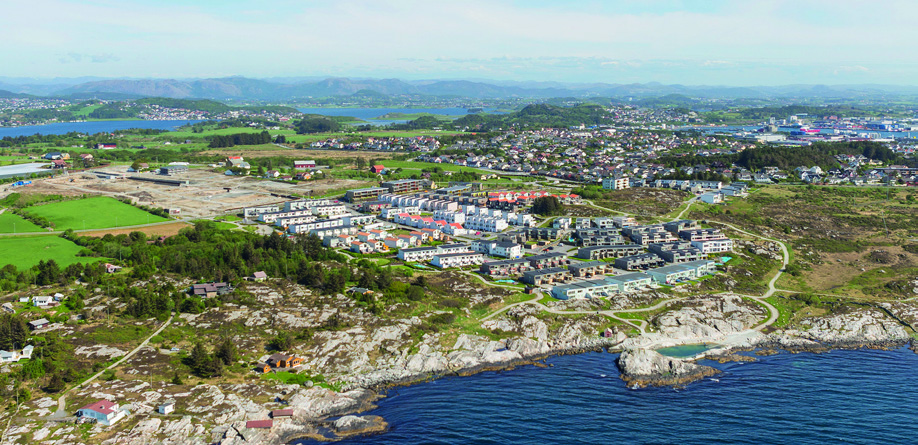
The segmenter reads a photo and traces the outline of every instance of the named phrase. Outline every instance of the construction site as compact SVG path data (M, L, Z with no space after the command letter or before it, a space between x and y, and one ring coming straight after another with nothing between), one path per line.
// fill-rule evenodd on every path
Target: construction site
M172 215L185 219L208 218L228 214L241 213L242 208L272 204L305 197L333 196L339 192L343 195L344 190L374 184L366 181L336 178L299 182L300 183L239 176L230 176L204 168L192 168L169 177L149 172L138 173L128 172L128 166L108 166L103 168L35 180L27 187L8 187L4 192L55 194L67 196L84 195L97 195L129 199L135 204L168 209Z

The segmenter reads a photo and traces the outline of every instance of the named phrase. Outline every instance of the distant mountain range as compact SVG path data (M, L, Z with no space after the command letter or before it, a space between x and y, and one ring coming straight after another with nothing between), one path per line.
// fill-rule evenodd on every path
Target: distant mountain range
M655 83L631 84L567 84L555 82L527 82L448 80L404 81L397 79L367 79L331 78L316 80L291 78L257 79L238 77L204 79L101 79L89 78L40 80L0 78L0 97L16 94L63 97L124 99L146 97L189 98L228 100L288 101L293 99L316 98L335 96L410 95L501 99L505 98L602 97L622 99L642 99L673 95L680 95L696 99L765 99L788 98L852 99L918 96L918 87L881 85L796 85L745 87L666 85Z

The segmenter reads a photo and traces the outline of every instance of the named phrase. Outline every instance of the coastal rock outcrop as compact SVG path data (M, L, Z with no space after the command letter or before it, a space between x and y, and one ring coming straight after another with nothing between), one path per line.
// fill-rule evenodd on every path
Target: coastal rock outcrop
M363 416L346 415L336 420L333 425L335 434L342 437L347 437L357 435L364 435L383 432L388 428L388 424L384 421L382 417L373 415Z
M647 349L624 350L616 361L623 380L630 384L638 387L680 385L701 379L708 376L714 375L721 372L714 368L664 356L655 351Z

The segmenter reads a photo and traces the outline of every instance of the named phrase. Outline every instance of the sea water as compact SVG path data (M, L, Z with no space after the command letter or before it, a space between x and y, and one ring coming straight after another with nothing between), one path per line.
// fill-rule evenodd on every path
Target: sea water
M701 361L724 372L678 389L672 387L629 389L619 376L614 354L596 353L557 357L547 360L551 368L520 367L510 371L483 373L468 377L451 377L389 391L387 397L377 402L379 408L364 414L382 415L390 424L390 430L383 434L345 440L344 444L564 444L595 443L644 444L830 444L905 444L918 442L918 417L910 405L918 394L918 379L914 379L918 356L906 348L890 351L867 350L788 354L760 357L758 362L721 364Z

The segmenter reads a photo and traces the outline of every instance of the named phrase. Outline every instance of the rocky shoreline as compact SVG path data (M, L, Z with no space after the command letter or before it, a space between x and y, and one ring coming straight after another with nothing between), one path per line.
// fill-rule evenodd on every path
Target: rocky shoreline
M400 343L417 320L401 320L394 324L370 331L357 327L330 333L321 348L303 353L310 358L309 368L335 375L336 391L315 385L245 383L222 385L201 384L193 387L163 385L154 390L148 384L130 380L92 384L74 396L85 397L108 397L132 402L137 421L130 429L115 432L101 443L114 444L284 444L303 438L329 442L364 434L384 434L388 427L384 419L367 414L387 389L416 384L447 376L466 376L489 371L500 371L528 365L544 366L542 361L550 357L598 351L622 352L616 361L624 381L631 387L671 385L682 386L720 373L716 368L702 364L698 360L729 361L755 361L755 356L785 352L824 352L835 349L889 349L911 344L912 351L918 350L902 323L884 311L869 307L847 312L804 319L785 329L765 333L754 328L767 315L761 306L734 295L704 295L681 299L678 308L647 319L649 332L628 338L622 326L613 326L609 338L597 335L609 326L608 319L591 313L584 317L546 319L534 305L517 306L482 325L492 332L515 332L510 337L493 336L426 334L415 344ZM76 430L66 427L57 431L22 427L6 437L12 441L25 437L44 438L53 433L61 438L54 443L75 443ZM669 358L655 351L660 348L704 343L719 345L691 359ZM152 413L156 402L165 399L178 400L184 411L181 416L161 417ZM293 416L274 420L270 428L246 428L247 420L269 419L272 409L292 409ZM590 301L560 302L554 308L591 312ZM49 398L26 415L47 416L56 402ZM388 353L369 358L366 351L384 351ZM892 307L900 315L909 308Z

